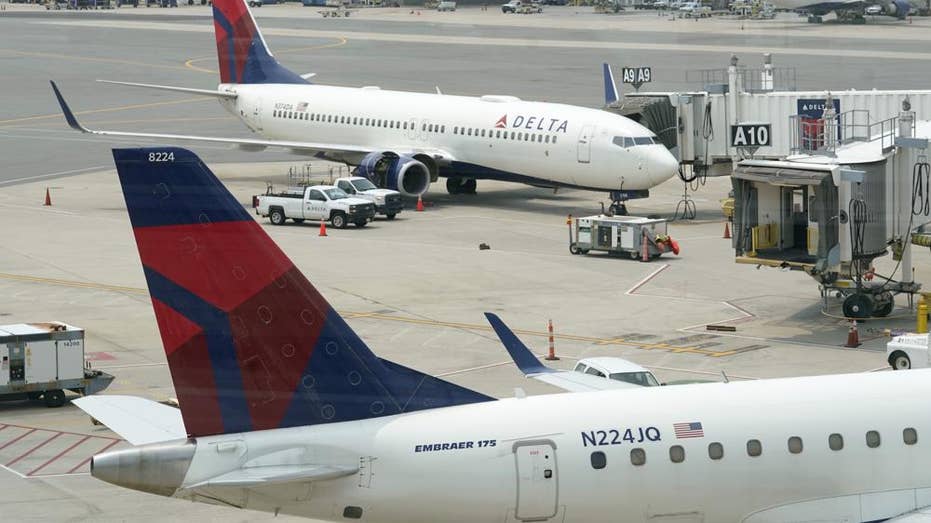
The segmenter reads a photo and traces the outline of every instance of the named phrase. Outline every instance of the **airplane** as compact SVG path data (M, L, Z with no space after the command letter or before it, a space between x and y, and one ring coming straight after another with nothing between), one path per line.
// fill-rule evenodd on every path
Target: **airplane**
M808 21L814 23L821 23L821 17L833 12L842 20L852 21L857 20L862 21L870 6L879 6L880 14L904 20L912 10L916 11L925 5L924 0L878 0L874 1L854 0L769 0L776 8L794 11L802 11L808 13Z
M595 109L552 103L525 101L513 96L493 95L473 97L385 90L372 86L352 88L310 84L311 74L299 75L285 68L273 57L244 0L216 0L213 9L221 84L213 90L124 82L110 83L212 97L261 138L245 139L169 134L92 130L80 125L53 81L52 86L69 126L79 131L103 136L132 137L169 141L195 141L235 145L246 150L263 150L271 146L355 166L358 175L367 177L378 186L400 191L406 196L421 196L438 177L446 177L450 194L475 193L478 179L502 180L552 188L573 188L608 192L617 211L624 212L627 199L649 197L649 190L678 173L678 162L647 128L622 116ZM326 141L310 141L325 136Z
M93 478L151 494L225 506L342 522L356 520L374 523L495 522L806 522L927 521L931 516L931 421L927 399L931 393L931 369L611 390L497 399L376 356L196 155L179 147L114 149L113 155L180 408L180 417L147 399L89 395L74 402L105 425L117 418L126 437L146 444L96 454L89 463ZM510 337L514 333L489 316L497 330Z

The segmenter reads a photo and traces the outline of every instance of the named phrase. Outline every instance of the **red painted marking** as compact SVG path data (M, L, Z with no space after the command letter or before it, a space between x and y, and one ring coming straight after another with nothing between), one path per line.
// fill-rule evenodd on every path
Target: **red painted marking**
M114 360L117 358L110 353L104 352L89 352L85 354L85 359L91 361L103 361Z
M25 426L13 424L6 424L6 426L24 429L41 430L48 430L46 429L40 429L32 427ZM86 436L88 434L65 431L59 431L57 430L53 432L60 432L63 434L82 436ZM91 437L103 439L107 439L111 440L122 441L122 439L113 437L105 436L99 436L95 435Z
M9 467L28 456L38 449L44 446L50 442L54 440L63 435L63 433L59 432L47 439L41 443L35 446L6 464Z
M80 468L89 463L93 456L92 454L91 456L82 461L77 465L68 471L67 474L72 474ZM123 440L116 440L111 442L102 449L94 454L99 454L104 452L110 448L121 442Z
M38 467L34 469L26 474L27 476L31 476L35 474L39 471L60 458L78 446L82 444L92 437L88 435L80 439L76 442L60 452L56 455Z
M13 444L27 436L32 433L37 431L39 429L33 428L17 437L3 445L4 446L0 446L0 450L1 450Z
M179 348L187 343L196 336L203 333L201 328L196 324L184 317L156 298L152 298L153 306L157 320L159 330L167 356L170 356Z
M136 228L134 232L143 264L222 310L230 311L274 282L294 266L255 220L216 223L176 225Z

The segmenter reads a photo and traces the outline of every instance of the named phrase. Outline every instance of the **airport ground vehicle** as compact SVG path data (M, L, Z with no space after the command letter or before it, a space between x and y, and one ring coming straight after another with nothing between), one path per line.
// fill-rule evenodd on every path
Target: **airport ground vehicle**
M509 13L515 13L522 4L522 0L511 0L501 6L502 12L506 14Z
M26 399L43 399L48 408L64 405L66 389L82 395L99 392L107 388L113 380L113 376L103 372L90 369L85 362L83 329L57 322L44 323L18 324L0 326L0 400Z
M711 16L711 11L710 7L704 5L700 2L692 1L694 2L688 2L682 5L678 10L681 15L688 18L702 18Z
M275 194L270 187L265 195L260 195L252 198L256 213L269 219L273 225L282 225L290 218L296 223L302 223L306 220L316 220L329 221L335 228L345 228L350 222L359 227L365 226L375 216L375 204L366 199L348 196L343 190L333 186L317 185L300 188L289 189Z
M914 368L925 368L929 366L929 334L911 334L911 333L894 337L887 345L886 351L887 355L887 361L894 370L904 370Z
M397 191L379 188L367 179L362 177L345 177L334 180L333 184L347 194L354 197L365 199L371 202L375 205L375 212L386 216L389 220L394 219L396 215L402 211L403 205L401 194Z
M437 6L437 11L443 12L446 11L456 11L456 2L447 0L439 2Z
M652 387L661 385L654 375L647 369L630 361L614 357L595 357L580 359L573 370L577 372L638 386Z
M643 259L643 250L645 245L648 260L657 258L665 252L671 251L678 255L679 246L667 233L667 223L665 219L624 216L595 215L586 217L577 217L569 220L569 249L572 254L586 254L591 251L597 251L627 255L634 259Z

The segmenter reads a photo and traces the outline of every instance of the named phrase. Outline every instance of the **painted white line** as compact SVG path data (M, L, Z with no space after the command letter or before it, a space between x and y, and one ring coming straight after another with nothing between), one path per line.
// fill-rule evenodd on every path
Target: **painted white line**
M120 365L104 366L100 366L94 365L93 367L94 369L103 370L120 369L133 368L150 367L157 366L163 366L167 365L167 362L163 363L151 363L129 364Z
M502 366L510 364L514 364L514 362L510 360L504 362L496 363L473 367L469 368L446 372L445 373L435 374L436 377L443 377L465 373L491 368Z
M53 177L86 172L110 168L107 166L94 166L90 167L49 173L0 181L0 186L49 178Z
M28 478L25 474L20 473L13 469L4 465L0 464L0 469L6 470L7 471L23 479L28 479Z
M625 295L633 295L640 288L669 267L669 264L664 264L644 278L637 283L632 287L625 292Z
M72 473L50 474L43 474L31 476L23 476L29 479L33 479L56 478L65 477L86 476L90 476L90 472L76 472Z

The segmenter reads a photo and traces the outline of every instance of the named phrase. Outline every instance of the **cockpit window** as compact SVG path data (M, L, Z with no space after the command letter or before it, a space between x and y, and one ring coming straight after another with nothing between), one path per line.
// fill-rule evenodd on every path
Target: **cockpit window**
M649 136L637 137L629 137L617 136L613 138L613 143L621 147L628 148L637 145L649 145L657 143L654 138Z

